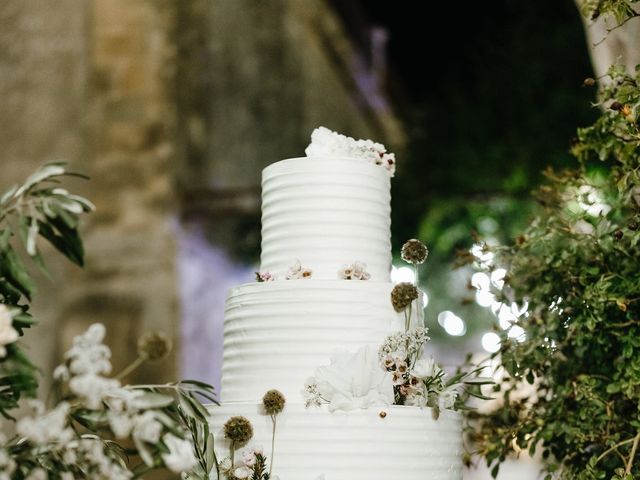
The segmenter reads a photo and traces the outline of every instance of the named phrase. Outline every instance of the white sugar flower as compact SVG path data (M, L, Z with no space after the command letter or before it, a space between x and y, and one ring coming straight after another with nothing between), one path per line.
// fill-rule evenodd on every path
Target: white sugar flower
M329 402L329 411L358 409L375 405L388 405L393 403L394 399L393 384L391 375L380 367L376 348L369 345L361 348L356 352L351 354L345 350L336 351L333 355L329 366L318 367L314 375L320 395Z
M431 357L427 359L423 358L416 361L411 371L412 375L418 378L423 379L432 378L437 376L441 372L440 368L434 359Z
M285 276L285 280L300 279L304 279L309 278L313 275L311 269L303 267L298 259L295 264L291 267L289 269Z
M306 155L311 158L334 157L343 157L358 158L383 167L388 170L392 177L395 172L395 154L387 152L385 146L379 143L366 139L357 140L333 131L321 126L312 131L311 142L305 151Z
M343 265L341 269L338 272L338 276L340 279L351 280L368 280L372 277L370 275L366 270L366 265L365 263L357 261L350 265Z
M12 324L13 320L10 310L4 304L0 304L0 358L4 358L7 353L5 346L14 342L17 340L19 336L18 331L14 329Z
M193 452L193 447L190 441L182 439L170 434L167 434L162 438L170 453L163 453L162 458L166 466L172 471L176 473L181 473L190 470L196 465L197 461Z
M157 443L159 441L162 430L162 424L156 419L156 415L151 409L141 414L133 417L133 430L132 434L134 438L153 444Z

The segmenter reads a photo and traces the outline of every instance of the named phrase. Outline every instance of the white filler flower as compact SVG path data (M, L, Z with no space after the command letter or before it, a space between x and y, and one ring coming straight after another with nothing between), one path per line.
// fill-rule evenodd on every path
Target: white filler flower
M195 466L197 462L193 453L193 448L191 442L179 438L171 434L167 434L162 438L170 453L163 453L162 458L167 468L176 473L181 473L191 469Z
M377 405L388 405L393 403L394 399L393 385L391 375L382 369L379 362L378 351L376 347L370 345L360 348L356 353L350 353L345 350L338 350L332 356L330 365L317 368L315 378L321 396L329 402L329 411L350 410Z
M0 303L0 358L4 358L7 354L5 346L14 342L18 339L19 335L17 331L13 328L12 323L13 319L10 310L4 305Z

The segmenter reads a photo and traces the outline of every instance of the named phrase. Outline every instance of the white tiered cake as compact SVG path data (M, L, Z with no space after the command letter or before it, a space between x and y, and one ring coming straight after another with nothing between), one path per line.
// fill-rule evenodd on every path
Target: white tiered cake
M263 214L261 271L267 281L245 284L231 290L226 307L222 388L222 406L212 408L212 422L217 452L227 453L231 443L224 437L223 424L232 416L245 416L253 425L252 443L270 447L272 439L272 418L264 412L261 400L267 390L276 389L283 393L287 401L283 412L278 415L273 472L282 480L314 480L322 475L328 480L455 480L461 478L462 433L460 413L443 409L437 419L430 408L366 401L358 408L346 410L325 405L307 407L301 392L307 380L319 366L326 365L334 351L341 348L352 352L366 346L378 348L386 336L405 329L405 315L395 311L391 303L390 186L393 156L380 156L386 162L369 162L359 158L341 158L308 149L311 158L297 158L280 161L264 169L262 181ZM367 281L341 279L338 274L341 268L356 261L366 264ZM286 272L297 260L301 263L285 281L277 272ZM421 308L411 315L410 324L422 324ZM272 457L271 448L265 448L266 457Z

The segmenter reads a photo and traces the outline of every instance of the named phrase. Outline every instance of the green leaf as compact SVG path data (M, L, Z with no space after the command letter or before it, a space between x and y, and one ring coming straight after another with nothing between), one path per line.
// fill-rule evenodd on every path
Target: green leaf
M140 396L135 398L133 402L137 408L146 410L151 409L157 409L165 407L173 404L174 400L171 396L153 392L147 392Z

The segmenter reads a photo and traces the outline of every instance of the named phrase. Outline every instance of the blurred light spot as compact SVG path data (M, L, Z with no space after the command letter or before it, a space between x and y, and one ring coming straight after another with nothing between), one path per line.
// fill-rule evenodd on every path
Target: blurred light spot
M472 275L471 280L471 285L475 288L481 290L488 290L490 287L490 280L489 276L485 273L481 272L477 272Z
M526 335L524 329L518 325L513 325L509 331L508 336L515 339L519 342L522 342L526 340Z
M499 322L502 329L505 330L510 328L513 322L517 321L517 317L512 313L511 308L504 304L501 304L500 308L497 315L498 315Z
M499 226L498 222L494 219L490 217L481 217L478 222L478 229L481 233L486 234L493 234L498 230Z
M495 302L495 297L490 291L486 290L478 290L476 293L476 303L483 307L487 307L492 306Z
M415 273L413 268L404 266L402 267L397 267L393 266L391 273L391 279L393 283L399 283L404 282L415 283Z
M427 293L426 292L422 292L422 294L423 308L428 306L429 301L429 297Z
M506 274L506 269L502 268L498 268L493 271L490 278L491 279L491 283L497 288L501 290L503 288L504 284L504 278Z
M511 305L511 310L513 314L517 317L519 317L526 314L528 310L528 302L524 300L522 307L519 307L517 303L513 302Z
M475 256L480 265L485 266L490 266L494 257L493 252L489 252L485 251L484 245L478 243L471 246L470 253Z
M486 351L492 353L497 352L500 348L500 337L496 333L492 332L488 332L483 335L481 340L482 346Z
M464 321L459 317L450 311L442 311L438 316L438 322L445 330L449 335L455 336L459 336L463 335L466 331L466 326Z
M595 217L602 215L606 215L611 209L609 205L605 203L599 191L591 185L583 185L578 189L579 197L578 204L582 210L583 210L588 214Z

